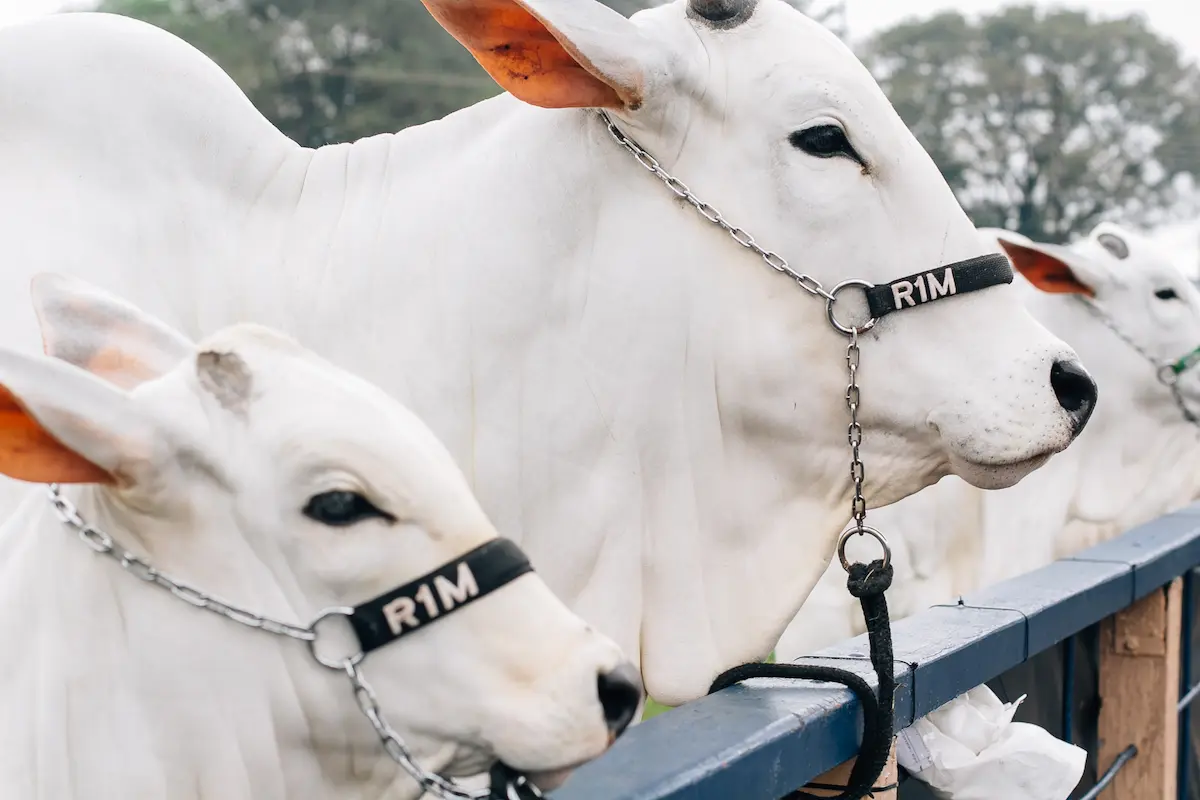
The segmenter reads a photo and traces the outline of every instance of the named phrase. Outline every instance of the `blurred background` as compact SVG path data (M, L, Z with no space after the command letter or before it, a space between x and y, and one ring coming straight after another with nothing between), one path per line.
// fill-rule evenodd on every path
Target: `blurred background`
M1064 242L1087 232L1101 218L1152 230L1193 277L1200 272L1200 4L1193 0L1084 0L1015 4L976 0L789 0L844 38L876 75L890 99L937 163L977 225L1005 227L1044 242ZM91 7L137 17L176 33L216 60L275 124L299 143L310 146L349 140L434 119L498 91L464 49L434 22L418 0L0 0L0 26L41 14ZM656 0L603 0L627 16Z

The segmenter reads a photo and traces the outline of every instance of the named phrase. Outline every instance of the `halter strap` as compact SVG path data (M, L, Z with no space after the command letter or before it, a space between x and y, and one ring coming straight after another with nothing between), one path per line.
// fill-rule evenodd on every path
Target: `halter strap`
M871 318L878 319L890 313L916 307L949 297L1013 282L1013 270L1008 258L1001 254L986 254L918 273L883 284L874 285L865 289Z
M517 544L508 539L496 538L414 580L353 608L348 618L357 636L364 655L423 628L500 588L534 569Z

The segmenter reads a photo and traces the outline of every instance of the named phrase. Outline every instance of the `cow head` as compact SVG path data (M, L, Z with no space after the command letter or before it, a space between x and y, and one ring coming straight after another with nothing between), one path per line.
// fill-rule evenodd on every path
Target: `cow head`
M421 421L383 392L320 359L282 335L250 324L227 328L197 346L124 302L74 280L44 274L34 279L34 296L50 359L0 350L0 471L21 480L97 484L113 535L145 548L150 562L169 574L247 608L306 625L324 608L354 606L426 574L498 536L447 452ZM389 719L417 754L440 759L438 769L472 774L495 758L553 784L575 765L601 754L632 720L642 697L637 674L615 645L568 611L535 573L527 573L424 628L397 609L402 638L368 654L362 667ZM201 636L212 621L213 648L228 648L248 674L286 657L309 728L276 733L345 772L345 784L397 774L341 677L312 663L302 642L263 635L248 640L238 626L200 616L179 603L179 616L154 631L128 629L133 648L169 648L172 637ZM316 643L327 661L357 651L345 623L335 618L322 625L335 644ZM473 580L460 572L436 591L469 598ZM181 688L190 680L185 662L177 667ZM363 769L372 760L388 766Z
M851 277L880 284L981 254L979 238L945 181L859 60L834 35L780 0L682 0L625 17L592 0L422 0L434 15L516 99L541 107L604 109L670 172L762 244L830 287ZM952 471L982 487L1008 486L1073 441L1095 403L1095 386L1070 349L1034 321L1010 287L1000 286L884 319L864 337L862 421L873 504L891 502ZM811 454L815 428L830 454L844 437L844 342L826 324L824 308L670 193L609 138L595 113L563 130L591 138L588 154L621 184L611 190L631 217L616 230L654 260L659 278L641 271L644 291L680 297L689 318L720 332L712 352L724 419L765 434L756 446ZM845 320L863 319L862 292L847 290L838 310ZM670 273L669 289L654 282Z
M1163 251L1142 235L1105 221L1092 230L1089 235L1067 246L1038 243L1008 231L989 229L982 231L1001 246L1021 275L1040 293L1031 297L1031 303L1044 306L1053 302L1053 295L1078 295L1089 299L1117 333L1105 329L1100 316L1084 314L1082 303L1066 314L1046 309L1037 317L1069 340L1095 368L1097 381L1114 395L1114 412L1127 413L1131 404L1143 413L1159 414L1166 423L1180 421L1181 414L1153 364L1173 365L1200 347L1200 292ZM1181 370L1177 378L1180 394L1189 405L1200 410L1200 365Z

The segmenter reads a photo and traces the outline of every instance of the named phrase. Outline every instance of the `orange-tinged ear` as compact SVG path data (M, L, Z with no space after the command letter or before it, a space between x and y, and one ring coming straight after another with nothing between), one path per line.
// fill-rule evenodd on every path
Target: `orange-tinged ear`
M131 304L77 279L50 273L43 273L34 277L31 283L32 299L41 329L45 354L79 367L123 389L129 389L166 373L191 355L194 347L187 339L160 321L146 314Z
M10 391L0 385L0 473L19 480L40 483L91 483L112 484L116 481L110 474L65 446L44 429L28 412Z
M1070 293L1094 296L1095 292L1079 280L1066 261L1041 249L1005 239L999 237L998 242L1012 262L1016 270L1039 290L1049 293Z
M593 0L421 0L438 22L465 47L500 86L527 104L551 108L587 108L638 109L644 100L646 45L635 25L618 13Z

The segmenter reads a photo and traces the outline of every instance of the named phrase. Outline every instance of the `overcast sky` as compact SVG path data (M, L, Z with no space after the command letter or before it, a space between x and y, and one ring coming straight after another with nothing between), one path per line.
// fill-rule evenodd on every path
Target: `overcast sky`
M1192 58L1200 60L1200 4L1195 0L1057 0L1053 2L1037 0L1038 5L1047 6L1061 5L1089 9L1101 14L1114 15L1142 12L1159 31L1175 38ZM909 16L924 16L943 9L957 9L966 13L989 11L1007 4L1006 0L847 0L850 32L852 37L857 38ZM52 12L63 6L65 2L84 3L88 0L0 0L0 24L31 16Z

